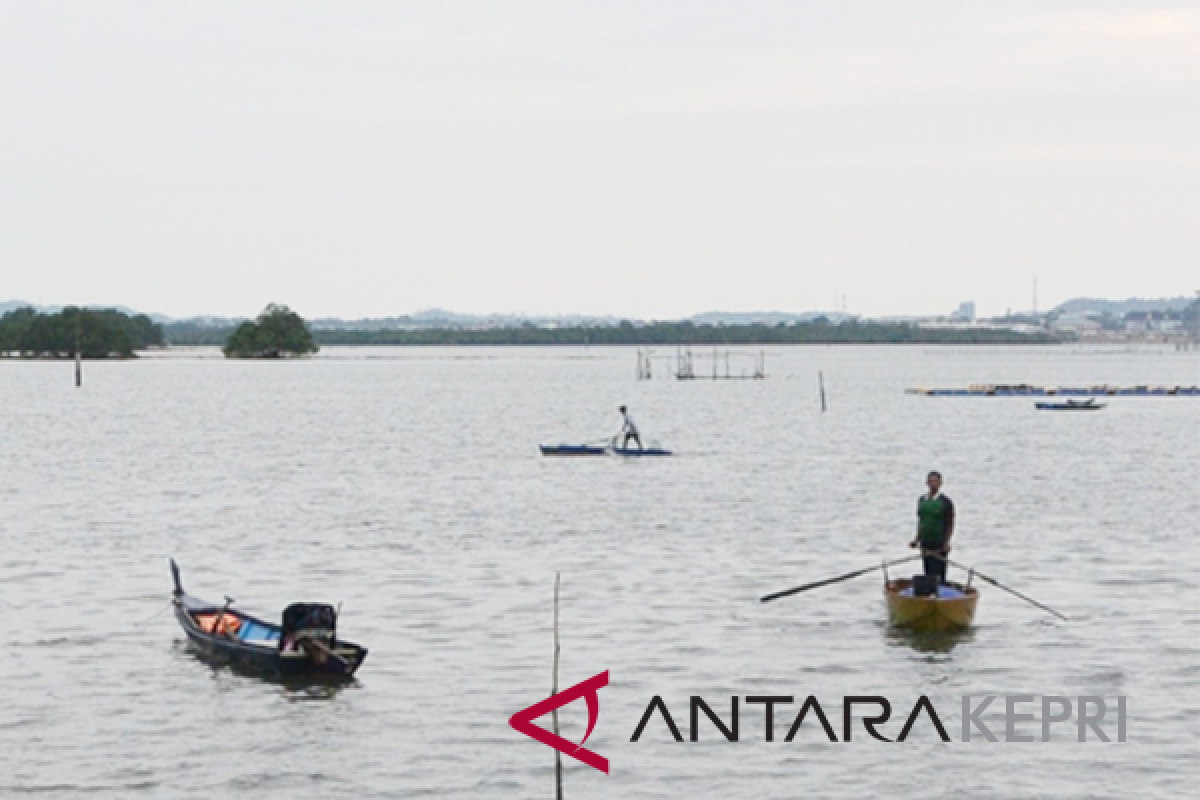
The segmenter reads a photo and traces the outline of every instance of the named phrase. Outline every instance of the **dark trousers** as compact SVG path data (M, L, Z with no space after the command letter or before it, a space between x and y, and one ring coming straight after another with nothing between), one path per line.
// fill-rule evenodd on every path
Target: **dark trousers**
M643 449L640 437L637 433L626 432L624 436L623 447L627 449L631 440L636 442L639 450Z
M924 573L928 576L937 576L940 583L945 583L947 566L946 562L941 554L933 555L934 551L922 550Z

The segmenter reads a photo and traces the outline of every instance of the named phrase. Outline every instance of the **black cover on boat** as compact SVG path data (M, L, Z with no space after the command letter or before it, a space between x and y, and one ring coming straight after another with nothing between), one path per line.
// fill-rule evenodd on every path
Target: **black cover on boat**
M938 593L938 587L939 581L938 576L921 574L913 576L913 594L916 596L936 596Z
M336 629L336 613L333 607L326 604L298 603L289 606L284 610L282 625L284 635L298 631L307 629L328 630L332 636Z

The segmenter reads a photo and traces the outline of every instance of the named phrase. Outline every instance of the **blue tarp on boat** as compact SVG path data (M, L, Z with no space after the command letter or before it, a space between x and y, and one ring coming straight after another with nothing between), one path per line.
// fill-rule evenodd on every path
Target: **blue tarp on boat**
M268 627L249 620L243 620L243 623L238 632L239 639L251 643L261 643L272 644L279 641L281 634L279 629Z
M955 588L941 584L938 588L938 599L948 599L961 598L967 595ZM910 587L897 592L900 596L909 597L913 596L913 589Z

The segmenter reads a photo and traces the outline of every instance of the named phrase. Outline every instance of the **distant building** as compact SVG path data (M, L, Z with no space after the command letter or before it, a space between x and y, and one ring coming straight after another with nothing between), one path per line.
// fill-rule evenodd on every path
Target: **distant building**
M1099 335L1103 329L1102 323L1097 319L1100 315L1094 312L1070 312L1057 315L1050 324L1055 331L1073 333L1083 336Z
M1128 313L1124 316L1125 330L1129 333L1167 333L1177 331L1183 326L1183 313L1167 311L1134 311Z
M955 311L950 314L951 319L969 321L973 321L976 316L976 307L973 301L961 302Z

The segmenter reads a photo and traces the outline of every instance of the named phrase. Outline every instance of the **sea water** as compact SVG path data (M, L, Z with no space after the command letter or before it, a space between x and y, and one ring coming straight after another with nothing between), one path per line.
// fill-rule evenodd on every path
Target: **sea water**
M635 380L636 352L623 348L325 349L316 359L276 362L225 361L213 350L174 351L128 362L86 364L78 391L70 363L0 362L0 632L0 796L151 798L436 797L552 797L554 751L512 730L508 717L551 693L553 585L560 572L561 688L609 670L589 748L610 760L610 775L564 758L567 798L970 796L974 798L1191 796L1195 790L1200 674L1200 573L1198 565L1200 398L1113 398L1104 411L1083 415L1037 413L1030 398L933 398L904 395L905 387L997 383L1200 384L1200 358L1164 349L917 347L766 347L767 380L671 381L659 359L654 381ZM743 706L740 741L729 742L707 723L698 743L677 743L656 719L635 744L631 733L652 696L660 695L685 726L690 696L703 696L728 720L730 695L817 695L838 727L843 695L888 695L904 715L919 695L953 711L964 694L1127 697L1127 742L944 743L922 722L905 744L879 743L859 732L851 743L830 744L811 723L790 744L781 740L792 715L779 708L775 742L765 742L761 707ZM209 667L192 656L169 610L168 556L177 559L188 591L273 619L292 601L341 603L340 635L371 648L357 681L342 689L290 689ZM1065 623L983 583L974 630L932 646L886 629L880 573L762 605L760 595L910 554L917 498L927 470L940 469L959 513L953 557L1065 613ZM536 445L607 438L619 428L618 404L629 404L644 434L678 454L660 459L543 459ZM582 702L562 709L563 736L579 742L588 721ZM821 414L816 373L824 372L829 411ZM892 739L902 718L882 727Z

